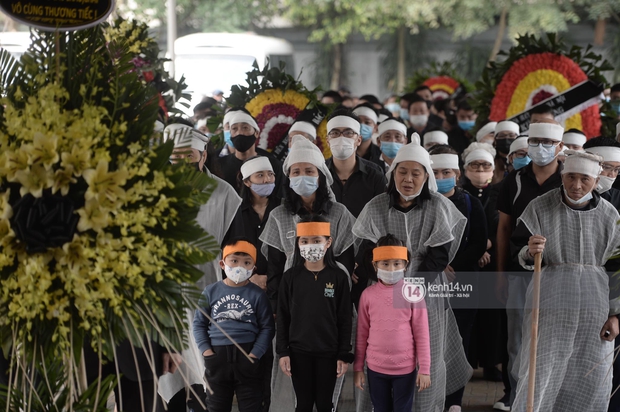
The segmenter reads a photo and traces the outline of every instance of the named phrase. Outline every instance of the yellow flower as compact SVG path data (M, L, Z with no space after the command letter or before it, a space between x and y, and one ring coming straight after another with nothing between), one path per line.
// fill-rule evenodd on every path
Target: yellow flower
M90 164L90 150L85 150L75 144L70 152L63 152L61 155L61 166L67 169L72 168L73 173L76 177L80 177L82 175L83 171L87 169Z
M0 219L10 219L13 215L13 211L11 205L9 204L10 190L11 189L7 189L4 193L0 194Z
M32 146L31 145L29 164L43 164L46 170L50 170L52 166L59 161L59 156L57 150L58 137L54 135L50 136L47 136L41 133L35 133Z
M16 182L16 172L26 170L28 167L28 156L26 152L19 150L16 151L7 151L0 154L0 175L4 175L9 182Z
M5 219L0 219L0 245L4 248L10 244L14 237L14 233L10 225L9 220ZM2 254L6 253L6 250L2 250Z
M55 193L60 190L62 196L64 196L68 194L71 184L77 183L77 179L72 175L74 175L72 166L67 167L69 168L64 169L60 169L55 172L54 184L52 188L52 193Z
M41 197L44 189L47 189L52 187L54 183L53 171L45 169L43 165L39 164L34 164L29 169L16 171L15 180L21 184L20 193L23 196L29 193L36 197Z
M97 231L101 230L108 226L109 220L109 211L101 207L96 198L87 199L85 206L76 212L80 215L80 219L78 223L78 231L83 232L90 229Z
M108 162L104 160L100 160L96 169L88 169L83 172L83 176L89 186L85 194L85 199L89 200L96 197L98 201L103 207L107 207L111 209L119 207L125 198L125 191L120 187L126 184L127 174L126 169L122 169L115 172L108 172Z

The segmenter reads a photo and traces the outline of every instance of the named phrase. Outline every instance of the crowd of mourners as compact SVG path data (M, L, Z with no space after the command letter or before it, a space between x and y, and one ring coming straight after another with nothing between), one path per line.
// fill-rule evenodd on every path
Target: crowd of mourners
M191 323L191 343L198 356L182 353L187 375L198 375L193 383L165 400L168 410L230 412L234 401L241 412L276 411L335 412L344 385L354 386L356 411L460 412L465 387L477 368L485 380L503 382L504 394L492 407L500 411L525 411L528 391L532 279L535 255L542 254L534 411L589 412L620 411L620 396L611 396L620 381L614 351L620 308L615 276L620 261L611 258L620 246L620 189L616 178L620 170L620 134L589 138L579 129L565 129L546 106L532 111L528 131L509 120L485 123L474 133L477 116L466 98L433 100L430 88L422 86L411 93L381 101L371 94L355 98L342 91L324 92L321 102L335 108L327 118L327 140L333 157L325 159L318 145L315 123L300 117L288 130L288 152L283 161L257 146L260 126L245 108L227 108L222 124L225 147L216 151L204 120L217 114L212 99L195 106L193 119L177 120L164 128L164 138L175 142L171 162L187 161L216 180L218 186L198 215L197 222L221 244L222 252L216 261L203 265L202 298ZM611 102L620 101L620 84L611 88Z

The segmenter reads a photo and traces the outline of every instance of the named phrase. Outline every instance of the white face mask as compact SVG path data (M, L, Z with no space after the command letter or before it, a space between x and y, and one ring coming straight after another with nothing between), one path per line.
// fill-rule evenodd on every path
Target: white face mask
M413 195L409 196L405 196L396 186L396 189L397 191L404 200L408 202L414 199L419 196L422 190L423 186L422 186L418 192Z
M320 261L325 255L325 243L320 244L302 245L299 246L300 251L300 255L308 262L313 263Z
M615 179L607 176L601 176L603 175L599 176L599 180L597 188L597 191L602 194L603 193L609 191L612 187L615 181Z
M337 138L331 139L329 142L330 148L334 158L339 160L343 160L347 159L353 155L355 151L354 139L349 138L342 136Z
M592 199L593 197L591 192L588 193L581 198L577 200L570 198L565 188L563 188L564 192L566 198L569 203L576 206L584 204Z
M428 116L426 115L411 115L409 121L413 126L417 127L421 127L426 126L426 125L428 121Z
M254 269L246 269L240 266L236 267L229 267L226 263L224 268L227 278L237 284L241 283L249 279L252 275Z
M377 274L378 279L384 283L390 285L396 284L397 283L404 278L404 269L399 270L395 271L389 271L378 269Z

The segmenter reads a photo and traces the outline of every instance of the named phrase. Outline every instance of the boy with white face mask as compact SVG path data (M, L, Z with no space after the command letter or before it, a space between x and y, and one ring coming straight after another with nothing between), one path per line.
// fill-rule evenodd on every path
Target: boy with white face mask
M204 358L205 368L205 377L213 393L207 395L207 410L229 410L235 392L240 410L260 410L263 401L264 381L264 367L271 368L271 363L261 364L260 360L270 348L270 343L275 334L275 329L271 306L265 292L248 280L254 271L256 259L256 247L246 240L236 239L224 246L220 265L226 274L226 278L205 288L193 321L193 330L196 343ZM243 349L243 353L230 339L231 337Z

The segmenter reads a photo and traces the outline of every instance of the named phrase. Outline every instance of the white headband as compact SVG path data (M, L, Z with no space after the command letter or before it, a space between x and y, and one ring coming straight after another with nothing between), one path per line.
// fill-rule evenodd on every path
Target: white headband
M379 123L383 122L389 118L389 116L384 114L379 114L378 117L378 123Z
M247 123L257 131L260 131L258 125L253 117L246 113L242 111L234 111L229 118L229 126L232 128L233 125L240 123Z
M620 124L619 122L616 126L616 134L617 138L620 137Z
M585 135L578 133L570 132L563 134L563 140L562 138L563 143L567 144L571 144L581 146L586 143L587 139Z
M263 171L267 170L273 172L273 169L267 157L258 157L247 161L243 163L240 169L242 175L242 179L246 179L256 172Z
M620 162L620 148L617 147L602 146L598 147L593 147L586 149L586 152L595 154L601 156L605 162Z
M520 128L518 124L514 122L510 121L502 121L498 123L497 124L495 128L495 134L497 134L500 132L505 131L512 132L518 135L519 135L520 132Z
M348 128L352 129L355 133L359 134L361 128L360 123L351 117L342 115L334 117L327 122L327 132L329 133L332 129L337 128Z
M569 173L575 173L584 174L592 177L597 178L602 170L600 164L603 160L603 158L597 155L583 152L579 152L571 150L566 150L566 159L564 162L564 166L561 172L562 175Z
M412 134L410 138L410 142L415 144L420 145L420 137L418 133L414 132Z
M519 150L523 150L528 149L528 138L527 136L523 136L516 139L511 143L508 156Z
M176 123L168 126L163 130L164 141L173 140L174 142L174 148L192 148L203 152L209 140L208 137L191 127L183 124Z
M309 163L314 165L326 178L328 186L333 185L333 177L325 162L323 154L316 144L313 143L301 135L296 135L291 138L292 144L290 151L283 163L283 171L288 177L291 166L297 163Z
M288 132L290 136L293 132L301 132L306 133L311 136L315 141L316 139L316 129L314 125L308 122L304 121L296 121L290 128Z
M459 162L458 155L454 154L438 154L430 156L432 163L433 170L454 169L459 169Z
M487 150L481 149L475 149L470 152L467 156L465 162L465 166L469 165L472 162L478 160L483 160L487 161L493 165L493 170L494 168L494 159L492 155Z
M405 136L407 136L407 127L402 123L393 119L389 119L379 124L378 131L379 135L381 135L387 131L391 130L400 132Z
M426 145L429 143L448 144L448 136L445 132L441 131L432 131L425 133L423 137L424 145Z
M562 126L556 124L550 123L534 123L530 124L529 135L530 138L543 138L557 141L561 142L563 137L564 130Z
M483 137L491 133L494 133L496 128L497 122L490 122L483 126L476 134L476 139L479 143L481 141Z
M353 113L358 116L363 116L367 117L371 120L376 124L378 121L377 113L373 110L367 107L362 106L357 108L353 110Z
M230 118L234 113L238 111L239 110L233 110L226 112L223 118L222 125L229 123L230 119Z

